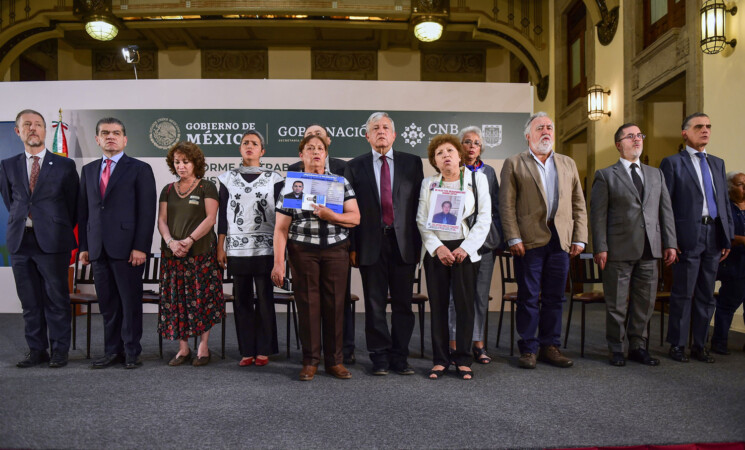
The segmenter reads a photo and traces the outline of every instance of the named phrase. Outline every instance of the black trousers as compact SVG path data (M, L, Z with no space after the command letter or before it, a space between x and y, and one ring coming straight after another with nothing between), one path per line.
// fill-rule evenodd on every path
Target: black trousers
M448 367L450 362L449 341L448 312L451 290L456 313L456 349L451 357L458 366L470 366L472 361L470 354L474 322L474 314L475 308L474 295L480 262L472 263L469 256L462 263L455 263L451 266L445 266L437 257L433 257L426 253L424 261L431 314L431 331L433 351L433 364ZM442 242L451 251L459 247L462 240Z
M258 355L272 355L278 353L278 343L275 311L273 293L273 285L270 278L271 272L262 273L233 275L235 292L234 311L236 331L241 357L254 357ZM256 294L254 296L254 285Z
M24 234L19 251L11 255L11 262L18 296L21 302L25 327L25 337L30 350L44 351L51 344L52 353L68 354L71 336L71 315L68 280L68 270L71 252L55 253L44 253L39 247L33 231L29 231Z
M100 311L104 322L104 348L106 354L115 354L124 352L128 355L137 356L143 351L140 342L143 331L143 305L142 301L144 264L134 267L126 260L112 259L108 257L104 251L99 258L92 262L94 281L99 302Z
M383 236L379 259L375 264L368 266L360 266L365 305L365 331L367 346L372 361L377 364L400 365L405 363L409 353L408 348L415 322L415 317L411 307L414 274L416 265L403 263L394 232ZM389 291L392 299L391 306L392 312L390 333L385 310Z

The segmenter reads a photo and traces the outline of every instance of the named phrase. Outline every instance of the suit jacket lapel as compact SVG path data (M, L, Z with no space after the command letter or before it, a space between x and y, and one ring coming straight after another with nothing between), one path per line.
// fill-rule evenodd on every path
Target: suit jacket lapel
M690 154L685 149L679 153L680 157L681 157L683 166L686 168L693 182L698 189L701 195L705 197L705 194L702 189L701 184L697 175L691 159Z
M375 178L375 173L373 165L373 156L370 150L369 156L363 159L363 172L368 178L368 184L370 185L373 195L372 195L380 210L380 198L376 179ZM397 176L394 172L394 178ZM393 166L396 166L395 162Z
M16 161L16 173L23 174L22 179L22 183L25 188L27 194L30 198L31 194L29 184L29 175L28 170L26 165L27 163L25 153L21 153Z
M395 199L399 191L401 181L405 175L405 169L402 165L403 158L394 158L393 184L392 189L392 199Z
M128 168L130 162L128 157L124 154L116 164L112 173L106 189L106 193L113 189L117 182L124 177L125 173ZM104 193L104 198L106 195Z
M651 194L652 189L656 179L657 174L655 172L652 167L642 164L640 165L644 176L644 196L642 204L646 204Z
M521 157L529 172L533 178L542 196L543 201L548 209L548 204L546 192L545 188L542 183L540 175L536 166L536 163L531 154L530 150L525 151L527 152L522 153Z
M622 163L619 161L613 166L613 171L615 175L619 178L622 184L627 187L628 190L641 201L639 194L630 177ZM646 181L648 178L646 174L643 175ZM647 189L644 190L646 195Z

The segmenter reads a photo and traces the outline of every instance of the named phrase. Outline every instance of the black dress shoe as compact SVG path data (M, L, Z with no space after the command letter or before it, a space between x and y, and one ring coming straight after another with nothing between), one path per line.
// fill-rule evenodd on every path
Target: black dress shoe
M669 351L669 355L673 360L686 363L689 362L689 358L685 355L685 347L679 346L671 346Z
M404 364L395 365L393 368L394 372L395 372L400 375L411 375L415 374L415 372L413 368L407 363L402 363Z
M388 365L383 363L374 363L373 366L372 370L372 374L378 376L384 376L388 375L389 372Z
M348 355L343 356L343 364L346 365L354 365L356 362L356 358L354 353L351 353Z
M711 347L711 352L722 355L730 355L730 352L727 347L727 344L713 344L712 342Z
M16 366L20 368L27 368L35 366L43 363L49 361L49 356L46 350L31 350L25 355L25 359L17 363Z
M49 368L60 368L66 366L68 363L68 354L60 352L55 352L52 356L49 363Z
M121 354L107 354L102 357L94 361L91 365L91 369L101 369L106 368L119 363L123 362L124 360Z
M142 362L139 356L135 355L126 355L125 362L125 369L134 369L140 366L142 366Z
M619 367L625 366L626 361L623 352L612 352L611 356L609 360L610 365L614 366Z
M628 355L628 359L645 365L652 366L656 366L660 364L660 360L656 358L651 357L647 350L643 348L638 348L629 351Z
M710 363L714 363L715 359L711 356L706 348L702 348L692 347L691 352L691 358L695 359L702 362Z

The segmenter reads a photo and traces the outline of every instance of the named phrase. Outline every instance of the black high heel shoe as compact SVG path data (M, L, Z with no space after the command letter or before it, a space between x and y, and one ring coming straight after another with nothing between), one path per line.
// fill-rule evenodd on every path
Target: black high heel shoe
M488 364L492 362L491 358L487 354L485 348L479 348L473 345L472 349L474 361L480 364Z

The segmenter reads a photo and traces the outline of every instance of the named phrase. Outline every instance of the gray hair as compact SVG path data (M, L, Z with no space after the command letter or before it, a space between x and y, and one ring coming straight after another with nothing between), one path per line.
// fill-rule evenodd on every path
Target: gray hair
M383 112L374 112L367 120L365 126L368 133L370 132L370 129L373 123L377 122L384 118L388 118L391 123L392 130L395 134L395 125L392 119L387 113Z
M530 128L533 121L541 117L548 117L550 118L548 114L546 112L540 111L530 116L525 125L524 131L524 135L526 135L530 134Z
M253 135L257 137L260 141L261 148L264 149L265 147L265 142L264 138L260 132L252 129L247 131L242 135L241 139L241 143L246 136Z
M745 175L745 172L739 171L731 171L726 173L726 178L728 185L728 187L731 187L733 183L734 177L738 175L743 174Z
M473 133L477 135L479 139L479 140L483 142L483 136L481 128L480 128L476 126L469 126L460 130L460 131L458 135L459 141L460 139L461 143L466 134Z
M15 124L17 128L20 128L19 124L20 122L21 116L27 114L31 114L39 116L42 120L44 126L46 129L46 122L42 114L34 110L30 109L24 109L18 113L15 120Z
M688 116L683 120L681 128L683 130L687 130L690 126L690 121L695 118L702 117L710 117L706 114L701 112L696 112Z

